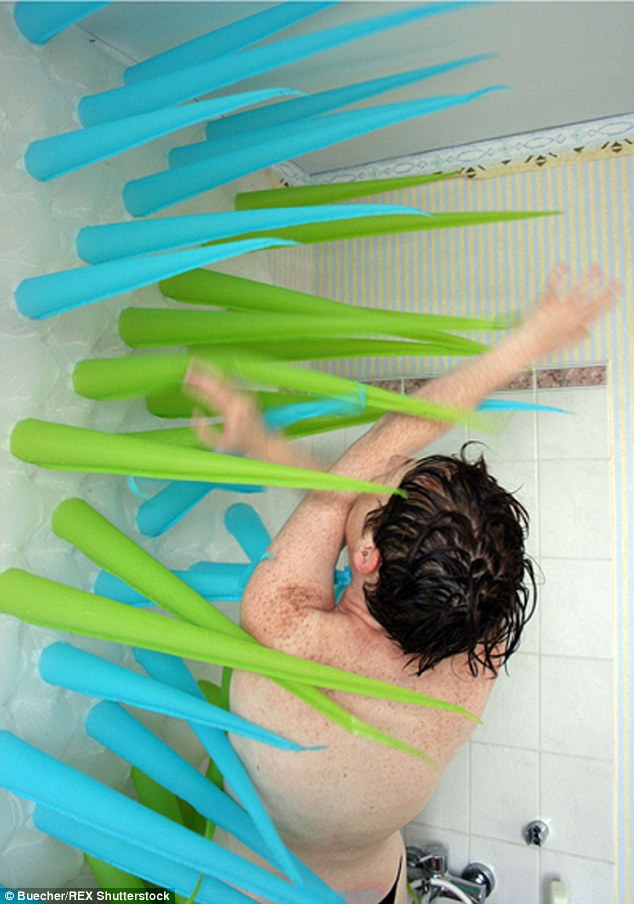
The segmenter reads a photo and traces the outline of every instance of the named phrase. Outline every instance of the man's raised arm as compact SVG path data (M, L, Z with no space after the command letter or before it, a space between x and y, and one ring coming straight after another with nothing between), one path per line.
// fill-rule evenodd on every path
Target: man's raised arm
M568 268L561 264L554 272L546 289L525 321L506 336L497 347L440 377L429 381L415 395L427 400L471 412L491 392L540 358L581 341L587 336L590 324L609 308L621 291L620 282L608 278L599 267L593 267L577 280L570 282ZM394 454L410 455L416 453L450 429L448 424L391 412L384 416L344 453L332 470L361 478L368 478L387 470L387 464Z
M569 286L567 268L559 267L531 315L493 350L457 369L426 384L418 394L425 399L468 411L478 405L487 395L538 358L583 339L592 321L605 312L621 289L616 281L608 280L597 267ZM251 579L242 610L251 617L261 612L267 618L290 619L296 608L331 606L333 570L343 544L347 517L356 497L352 493L312 492L305 497L270 546L275 560L261 563ZM281 437L267 434L254 402L221 379L196 368L188 376L188 386L193 393L225 417L224 429L212 435L204 424L197 425L200 438L212 446L266 460L315 468L321 466L310 461ZM343 454L331 471L360 479L372 480L388 472L394 455L413 455L449 429L446 424L413 416L391 413L384 416Z
M577 343L586 337L590 324L607 310L621 291L619 281L607 278L599 267L593 267L577 280L570 281L568 267L560 265L554 272L547 287L531 314L495 348L442 376L429 381L415 395L430 401L470 412L489 394L541 357ZM199 436L208 445L262 460L322 470L321 464L312 460L280 436L268 433L262 422L255 402L201 366L190 369L186 384L189 391L221 412L225 418L222 431L213 432L201 419L196 422ZM368 480L386 471L389 460L396 454L412 455L450 429L446 423L395 413L385 415L345 452L333 468L335 472Z

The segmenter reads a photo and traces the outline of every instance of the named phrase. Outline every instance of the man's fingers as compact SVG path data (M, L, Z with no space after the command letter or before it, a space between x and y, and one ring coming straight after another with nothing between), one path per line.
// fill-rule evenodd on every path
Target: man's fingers
M547 285L546 294L557 297L561 295L561 291L569 277L570 273L570 267L564 262L560 262L552 272Z
M209 448L218 449L222 439L222 430L212 427L205 418L202 411L195 409L192 418L193 427L197 437L201 443Z
M611 286L613 281L599 265L595 264L583 273L573 288L575 292L580 293L585 296L596 296L603 295Z
M216 376L214 372L193 363L188 368L183 379L183 387L191 397L192 396L218 410L224 412L234 399L236 395L235 390L220 376Z
M599 312L609 305L620 295L623 287L619 280L609 277L599 265L595 264L589 268L577 279L568 292L561 300L575 306L582 313Z
M210 372L194 365L190 365L185 373L184 380L185 385L202 392L211 392L215 393L224 389L225 385L221 379Z
M606 286L604 286L597 296L589 302L588 309L593 316L597 316L605 312L605 310L611 307L619 297L623 289L621 282L617 279L611 279Z

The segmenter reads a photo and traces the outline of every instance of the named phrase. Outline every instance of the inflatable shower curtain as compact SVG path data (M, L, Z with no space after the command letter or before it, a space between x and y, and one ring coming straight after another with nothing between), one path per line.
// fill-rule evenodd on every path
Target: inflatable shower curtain
M39 530L37 560L49 577L14 566L0 574L0 610L29 624L64 632L56 641L49 634L36 659L42 696L58 688L99 701L86 711L74 742L44 750L8 730L0 732L0 785L31 804L36 829L82 853L101 887L131 889L158 886L207 904L248 902L256 892L280 904L344 901L286 848L226 735L230 731L290 750L302 749L292 741L232 715L227 706L231 668L247 669L267 676L348 731L427 760L426 754L360 721L318 689L333 689L469 714L445 702L262 647L213 603L238 602L253 570L267 553L270 533L252 504L241 501L227 507L224 523L248 562L201 560L172 571L118 527L119 509L105 517L120 493L140 535L165 545L185 519L199 516L203 500L233 492L254 500L269 487L381 492L387 488L318 472L266 464L202 449L190 427L164 426L166 420L191 416L191 402L179 388L192 356L242 380L258 402L268 425L292 438L364 424L391 410L457 422L463 414L294 364L372 355L472 355L486 347L461 332L504 329L505 322L345 307L342 303L215 271L216 263L265 250L342 239L499 222L529 216L519 212L464 214L422 211L394 204L347 203L367 196L456 174L238 194L234 212L206 210L204 193L262 169L387 126L470 104L501 86L470 86L460 94L344 110L348 105L479 62L484 54L341 86L310 96L284 81L284 66L377 33L470 6L465 2L411 7L328 28L319 27L320 14L332 3L281 3L127 68L120 86L99 85L78 102L79 127L48 136L32 135L23 157L24 179L37 180L45 208L90 210L83 170L99 164L105 194L97 221L51 238L47 264L73 232L73 260L53 273L23 266L15 293L17 337L29 319L41 344L41 393L47 404L34 404L11 430L11 454L38 478L40 470L103 475L85 487L94 504L71 497L54 508L49 539ZM107 3L16 3L14 22L39 68L61 66L54 49L71 25ZM172 147L165 168L133 175L115 199L109 183L119 156L205 122L204 140ZM72 764L74 751L91 740L127 764L118 775L134 783L136 800ZM204 776L151 726L187 724L208 761ZM52 375L46 342L63 347L78 410L91 413L70 423L59 384ZM119 337L133 352L113 357L108 306L88 307L137 290L140 304L119 311ZM58 580L59 544L66 542L65 562L85 557L95 587L89 592ZM276 869L271 873L219 847L213 839L216 824L232 834ZM112 410L123 399L145 408L142 430L112 432ZM104 323L97 357L78 360L76 352L89 317ZM280 69L280 87L243 91L240 82ZM221 684L200 679L185 661L221 666ZM36 511L33 486L19 474L23 508ZM337 596L350 577L344 569L332 575ZM288 38L284 30L306 19L303 34ZM187 201L191 205L162 217L146 217ZM123 708L126 704L149 715L147 725Z

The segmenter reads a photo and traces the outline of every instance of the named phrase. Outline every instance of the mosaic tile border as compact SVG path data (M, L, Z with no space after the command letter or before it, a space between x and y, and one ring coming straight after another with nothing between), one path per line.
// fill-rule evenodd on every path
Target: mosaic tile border
M298 164L291 161L272 168L279 185L296 186L314 183L325 184L458 171L470 178L495 178L501 175L548 167L573 164L583 160L606 158L634 153L634 113L527 133L364 164L359 166L310 175Z
M292 187L299 187L312 184L318 180L310 174L298 164L292 161L286 161L279 164L272 166L270 170L273 187L277 188Z
M535 389L564 388L583 388L606 385L607 381L607 367L603 365L557 368L539 368L519 375L501 387L498 391L531 391ZM411 394L434 378L400 378L398 379L372 380L362 382L369 385L400 393Z
M575 368L557 368L540 370L536 370L536 388L582 388L603 385L607 385L607 367L603 365Z

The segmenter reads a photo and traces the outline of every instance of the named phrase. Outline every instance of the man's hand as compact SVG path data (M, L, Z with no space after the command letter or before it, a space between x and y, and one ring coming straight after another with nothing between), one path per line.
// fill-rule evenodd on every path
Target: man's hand
M526 363L578 343L587 337L591 323L607 312L622 290L620 282L607 276L601 268L595 265L576 280L571 280L569 267L561 263L553 273L546 289L533 311L517 330L517 336L526 346Z
M217 412L225 420L221 428L211 426L201 412L195 412L193 420L193 426L200 441L209 448L220 452L244 455L252 459L311 470L324 470L323 464L304 454L280 435L271 433L267 430L256 401L249 395L239 390L205 363L194 362L189 367L184 379L183 390L207 408Z
M255 401L247 394L239 391L207 365L195 363L190 365L185 376L184 388L187 393L207 408L214 410L224 418L222 429L215 428L209 424L200 411L194 414L194 427L199 440L205 445L218 451L236 454L245 454L251 457L261 457L268 441L268 434Z
M577 280L571 280L567 266L561 265L555 271L545 291L526 320L508 334L498 346L427 383L414 394L423 399L468 411L473 409L492 392L544 356L563 349L584 339L592 322L607 312L623 289L618 280L608 278L599 267L593 267ZM392 413L384 416L346 452L340 462L342 472L367 479L382 468L386 470L389 459L393 454L417 455L427 445L440 437L449 429L447 424Z

